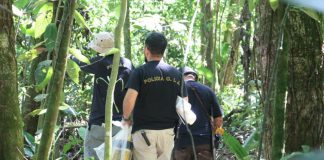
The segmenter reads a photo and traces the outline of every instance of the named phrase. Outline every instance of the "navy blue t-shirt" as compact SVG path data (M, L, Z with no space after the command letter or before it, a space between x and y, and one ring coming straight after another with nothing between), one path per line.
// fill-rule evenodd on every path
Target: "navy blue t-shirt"
M190 81L186 81L186 86L188 93L189 102L191 105L193 111L197 117L196 121L191 125L188 126L191 131L196 145L205 144L210 144L211 140L210 141L211 133L211 128L210 119L207 118L206 111L207 111L209 116L212 113L213 118L222 116L221 108L220 107L215 94L210 88L198 82L189 80ZM177 147L182 147L186 146L191 145L190 137L184 125L181 123L179 130L179 138L177 141ZM202 102L204 106L202 106L192 88L194 88L197 94ZM202 107L205 107L205 111L204 111Z
M162 130L160 129L174 128L178 121L178 116L175 107L177 96L187 97L187 93L182 77L181 73L175 68L169 65L162 61L151 61L136 69L132 72L126 88L131 88L137 91L138 95L135 104L133 114L133 126L132 131L133 133L141 129Z
M105 105L108 85L107 83L109 82L107 77L109 77L111 73L113 61L113 55L109 55L104 57L100 56L95 57L91 59L89 65L80 61L75 58L72 58L80 67L82 71L94 74L93 96L90 116L89 119L89 126L93 124L100 125L105 122ZM113 115L113 120L121 120L122 116L122 107L123 99L126 93L125 86L128 80L130 73L134 67L129 59L121 57L119 67L117 82L115 86L114 96Z

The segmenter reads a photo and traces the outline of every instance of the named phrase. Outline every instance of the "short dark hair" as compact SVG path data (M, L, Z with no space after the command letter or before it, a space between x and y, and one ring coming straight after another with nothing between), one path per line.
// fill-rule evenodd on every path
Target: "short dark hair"
M161 33L157 32L150 32L146 38L145 42L145 46L149 49L152 54L154 54L163 55L167 45L167 41L165 36Z

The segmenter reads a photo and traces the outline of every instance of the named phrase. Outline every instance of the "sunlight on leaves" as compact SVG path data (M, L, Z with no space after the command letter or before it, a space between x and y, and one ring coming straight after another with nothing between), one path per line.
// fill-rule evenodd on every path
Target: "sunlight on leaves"
M17 57L17 61L20 62L25 60L27 61L31 61L38 56L38 53L36 49L31 49L33 50L28 51L25 53L21 54Z
M34 110L27 115L29 115L33 116L45 114L47 111L47 109L36 109Z
M35 33L34 37L37 38L38 38L45 32L47 25L51 23L53 11L53 7L52 3L46 3L40 10L36 19L35 24Z
M90 28L86 22L83 16L76 10L74 12L74 16L75 20L82 28L86 28L86 29L90 30Z
M202 75L210 82L214 81L213 80L213 73L207 68L201 65L199 65L197 69L198 75Z
M187 28L184 24L177 22L172 22L170 26L172 29L173 30L177 32L182 32L187 30Z
M18 8L14 5L12 5L12 10L14 14L15 15L19 17L22 17L23 16L23 12Z
M159 15L151 15L149 16L143 17L136 20L135 23L136 25L140 26L145 29L149 30L162 31L162 17Z
M75 48L69 48L69 53L71 54L80 61L86 63L86 64L90 64L90 63L89 59L82 54L81 51Z
M69 58L67 62L67 66L66 70L69 76L72 80L74 82L77 84L79 83L79 74L80 68L77 63L70 59Z
M35 69L35 73L36 87L36 91L39 91L45 88L46 84L47 85L51 78L53 73L53 67L51 65L52 61L51 60L47 60L39 63L36 70Z
M38 94L38 95L34 97L34 101L36 102L40 102L46 98L48 94Z

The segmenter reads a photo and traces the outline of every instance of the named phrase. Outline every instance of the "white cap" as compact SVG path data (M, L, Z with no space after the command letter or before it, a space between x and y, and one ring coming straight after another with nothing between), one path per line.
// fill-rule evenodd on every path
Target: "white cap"
M114 48L114 35L112 33L108 32L100 32L95 35L93 40L88 44L88 46L97 52L102 53L107 53L110 49Z

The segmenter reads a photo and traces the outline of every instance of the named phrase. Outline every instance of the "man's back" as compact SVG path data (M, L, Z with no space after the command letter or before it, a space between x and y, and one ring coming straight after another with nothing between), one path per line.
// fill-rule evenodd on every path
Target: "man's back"
M104 57L100 56L95 57L90 60L91 63L88 65L74 59L81 67L82 71L94 74L93 96L92 103L91 111L89 119L89 125L95 124L100 125L104 122L105 118L105 106L108 84L109 83L108 78L111 74L113 59L113 55L109 55ZM116 86L115 85L114 100L113 119L117 120L121 120L122 114L122 102L126 92L124 89L129 77L130 72L133 68L131 61L129 59L121 57L118 74Z
M162 61L152 61L134 70L131 76L128 87L137 90L139 93L138 98L135 105L133 117L134 121L133 132L134 132L140 129L163 129L170 128L174 127L177 122L178 118L175 109L175 104L177 95L181 95L181 91L180 87L182 82L181 74L178 70Z

